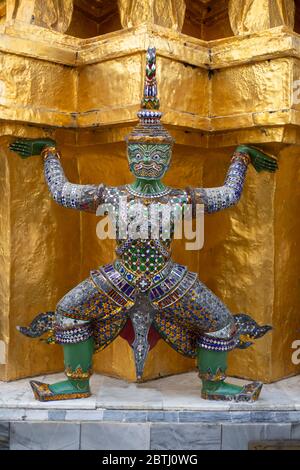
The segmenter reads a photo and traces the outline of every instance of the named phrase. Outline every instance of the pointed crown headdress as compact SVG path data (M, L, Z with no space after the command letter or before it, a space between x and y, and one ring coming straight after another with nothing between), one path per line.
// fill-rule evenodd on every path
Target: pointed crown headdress
M160 105L157 93L156 68L156 49L148 47L146 58L146 71L144 87L144 95L141 104L141 108L137 115L139 119L139 123L126 138L127 142L150 143L162 143L173 144L174 140L161 123L162 114L159 110Z

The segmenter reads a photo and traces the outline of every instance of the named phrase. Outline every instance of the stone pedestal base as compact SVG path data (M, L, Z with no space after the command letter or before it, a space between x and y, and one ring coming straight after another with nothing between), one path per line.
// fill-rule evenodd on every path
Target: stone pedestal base
M187 373L177 377L170 377L141 384L130 383L96 374L92 380L92 397L82 400L64 401L45 404L34 400L27 379L9 383L0 383L0 448L21 449L108 450L163 450L248 449L253 441L273 441L280 442L300 439L300 376L265 386L259 401L253 404L210 402L200 398L200 384L196 373ZM39 378L50 383L62 378L62 374L58 374ZM244 381L232 379L235 383L244 383Z

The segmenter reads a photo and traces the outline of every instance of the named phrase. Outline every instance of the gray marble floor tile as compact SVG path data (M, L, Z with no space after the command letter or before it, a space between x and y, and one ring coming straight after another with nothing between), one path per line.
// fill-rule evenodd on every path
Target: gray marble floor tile
M73 421L77 422L90 421L103 421L103 411L105 411L100 409L94 410L80 410L77 409L73 410L66 410L65 421Z
M64 421L66 416L66 410L48 410L47 415L48 413L48 420L51 421Z
M179 415L178 411L167 411L153 410L149 410L147 414L147 421L150 422L175 422L179 422Z
M179 409L188 410L206 409L208 410L229 409L229 403L213 402L201 399L201 383L195 371L177 376L166 377L162 379L154 380L142 384L132 383L128 383L121 380L105 377L103 385L97 397L97 406L105 408L131 409L166 410L175 410Z
M291 437L291 439L300 440L300 422L298 423L292 424Z
M290 439L291 431L291 424L224 424L222 426L222 450L247 450L248 448L249 442L253 441L270 440L283 440Z
M22 420L29 421L48 421L49 419L49 417L48 410L42 409L26 409L23 417ZM61 410L62 413L65 413L65 410ZM14 420L13 420L11 421L16 421Z
M179 422L186 423L217 423L227 421L231 421L231 416L229 411L218 410L214 411L200 410L202 411L179 411Z
M143 410L125 410L119 409L121 410L113 409L106 409L108 410L104 410L103 417L104 421L125 422L147 422L147 411Z
M44 423L17 422L11 423L10 440L10 448L13 450L79 450L80 432L80 425L72 423Z
M250 416L251 414L251 421L259 423L265 422L280 423L296 423L300 421L300 411L296 411L283 409L284 410L276 409L276 411L272 410L261 410L251 411Z
M2 420L3 421L49 421L48 409L35 409L27 408L29 409L15 408L0 408L0 424ZM65 413L65 410L60 410L64 413Z
M81 426L81 449L86 450L148 450L150 447L150 424L130 423L119 423L83 423Z
M151 450L219 450L221 446L221 425L199 424L160 424L151 424Z
M3 450L8 450L9 448L9 434L10 424L8 423L0 422L0 451Z
M4 421L4 422L11 421L23 421L26 417L26 410L21 408L1 408L0 406L0 423Z
M125 409L162 409L163 404L161 391L148 385L149 383L140 384L127 382L107 377L105 377L102 387L99 390L96 401L97 407Z
M132 383L96 374L91 378L91 384L93 396L87 399L50 402L46 403L35 400L27 379L6 383L0 381L0 421L36 420L41 421L47 418L47 411L66 410L90 410L101 409L143 411L161 411L184 412L193 411L218 413L219 411L236 413L241 411L256 412L270 411L274 412L279 411L293 412L300 409L300 376L294 377L272 384L265 385L259 400L253 404L245 403L220 402L201 399L201 384L196 372L190 372L178 375L150 381L142 384ZM48 376L38 377L35 379L51 383L64 379L64 374L55 374ZM239 379L231 378L230 382L242 385L246 382ZM40 409L40 414L36 412Z

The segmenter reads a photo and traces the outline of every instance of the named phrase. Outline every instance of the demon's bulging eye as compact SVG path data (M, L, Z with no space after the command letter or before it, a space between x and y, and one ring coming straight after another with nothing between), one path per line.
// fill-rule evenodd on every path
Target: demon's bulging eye
M160 155L158 154L154 154L152 157L153 160L155 161L159 161L160 159Z
M142 155L140 153L136 153L138 154L135 154L134 158L136 159L134 160L140 161L142 159Z

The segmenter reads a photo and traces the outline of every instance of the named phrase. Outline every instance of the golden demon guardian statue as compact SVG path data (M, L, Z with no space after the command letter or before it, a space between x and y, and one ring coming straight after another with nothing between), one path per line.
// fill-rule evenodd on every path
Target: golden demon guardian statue
M185 190L166 187L161 180L169 167L174 140L162 125L157 95L156 72L156 50L149 47L147 54L145 86L141 109L138 113L139 122L127 139L129 167L135 178L134 182L120 187L102 185L80 185L70 183L64 174L55 142L50 139L17 140L9 147L24 158L41 153L44 160L45 179L54 200L64 207L95 213L101 205L110 205L114 210L117 233L116 260L91 272L89 277L64 296L57 304L56 311L38 314L29 327L18 327L21 332L30 337L38 337L48 333L48 340L63 345L66 378L68 380L50 385L34 381L30 382L37 400L46 401L88 397L90 393L89 379L92 373L92 354L106 347L131 324L131 345L134 352L137 379L141 379L147 354L159 335L178 352L189 357L196 357L202 385L202 398L216 400L253 401L258 398L263 384L254 382L241 387L225 382L228 352L235 348L245 348L252 344L251 340L263 336L271 327L258 325L250 316L243 314L232 315L226 306L198 279L198 275L172 260L170 248L174 234L174 217L171 222L171 230L167 238L160 224L158 228L158 236L150 238L144 232L137 237L130 237L130 222L120 209L120 201L125 199L128 212L138 203L146 210L153 204L176 207L183 211L185 207L190 206L195 216L198 203L204 205L205 213L211 213L225 209L237 203L241 196L248 166L250 162L258 172L263 170L274 172L277 168L277 160L250 146L238 146L233 155L224 185L216 188L189 188ZM121 222L127 233L120 234ZM153 228L149 218L148 229Z

